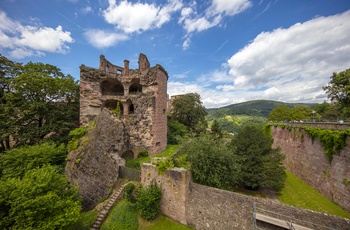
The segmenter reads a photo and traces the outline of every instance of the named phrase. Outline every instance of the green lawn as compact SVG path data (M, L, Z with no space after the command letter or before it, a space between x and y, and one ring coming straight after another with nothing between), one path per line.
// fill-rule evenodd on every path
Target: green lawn
M287 176L284 188L279 196L279 200L283 203L298 207L312 210L329 214L343 217L350 218L350 214L342 209L334 203L325 197L313 188L297 177L288 171L286 170Z
M190 230L190 228L182 224L163 215L159 215L155 220L149 222L145 220L138 216L138 211L137 213L136 205L129 202L125 199L122 199L117 205L113 207L111 211L101 227L101 230L123 229L124 230L161 230L165 229L170 230Z
M136 159L126 159L126 166L129 167L134 168L139 170L140 168L140 164L142 163L146 163L151 161L151 157L149 156L145 157L141 157ZM177 145L167 145L167 147L165 150L158 154L151 156L154 157L168 157L175 153L178 150L179 146Z

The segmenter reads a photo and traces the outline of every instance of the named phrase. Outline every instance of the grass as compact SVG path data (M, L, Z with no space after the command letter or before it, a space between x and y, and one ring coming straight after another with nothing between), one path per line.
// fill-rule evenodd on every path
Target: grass
M126 166L132 168L140 170L140 164L142 163L146 163L151 161L151 157L149 156L145 157L141 157L136 159L126 159ZM179 146L180 145L171 145L169 144L165 150L158 154L151 156L154 157L168 157L175 153L178 150Z
M176 221L167 217L168 216L163 215L159 215L155 220L149 222L144 220L140 217L139 218L139 226L138 230L165 230L163 229L170 230L189 230L193 229Z
M101 227L101 230L117 229L130 230L137 230L138 228L138 217L136 206L137 205L130 202L129 202L125 199L123 199L115 206L114 207L109 214Z
M92 226L98 215L99 214L97 210L94 209L86 212L82 212L79 219L75 224L68 227L69 230L88 230Z
M287 175L285 186L278 197L281 202L287 204L298 207L312 210L329 214L346 218L350 218L350 214L325 197L313 188L297 177L288 171L286 171Z
M155 220L151 221L147 221L138 216L138 212L135 204L129 202L125 199L123 199L115 206L113 208L101 227L101 230L121 229L126 230L161 230L165 229L170 230L190 230L190 228L182 224L163 215L159 215Z

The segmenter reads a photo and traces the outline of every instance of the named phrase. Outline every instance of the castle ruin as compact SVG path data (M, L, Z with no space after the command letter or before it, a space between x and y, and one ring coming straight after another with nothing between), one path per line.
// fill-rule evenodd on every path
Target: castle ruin
M130 69L128 60L124 60L124 67L118 66L111 63L102 55L100 57L99 69L88 67L81 65L80 70L80 121L81 125L86 126L88 122L98 116L104 108L120 110L120 117L128 127L130 139L126 145L123 152L118 155L122 156L127 151L132 151L135 157L140 150L146 149L152 155L160 152L166 148L167 140L167 86L168 74L162 66L158 64L152 68L145 54L140 53L138 61L138 69Z

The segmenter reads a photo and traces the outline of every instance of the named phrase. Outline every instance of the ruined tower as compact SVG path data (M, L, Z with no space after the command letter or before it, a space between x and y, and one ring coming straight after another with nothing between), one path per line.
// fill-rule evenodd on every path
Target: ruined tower
M123 122L127 128L130 136L129 143L125 143L126 148L122 152L118 153L121 157L127 151L132 151L135 157L141 149L147 149L150 154L158 153L166 148L167 140L167 118L166 114L167 102L167 86L168 74L162 66L158 65L151 67L146 55L140 53L138 63L138 69L129 69L129 60L125 60L123 67L112 64L102 55L100 57L99 69L83 66L80 67L80 122L84 127L91 120L98 116L104 108L112 109L116 109L120 111L119 117Z

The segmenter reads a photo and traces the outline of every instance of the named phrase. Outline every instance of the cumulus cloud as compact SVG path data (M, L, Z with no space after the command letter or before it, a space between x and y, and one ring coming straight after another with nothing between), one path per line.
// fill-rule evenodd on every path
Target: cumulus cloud
M8 17L5 12L0 11L0 48L4 49L11 57L16 58L22 58L35 55L43 56L45 51L46 52L60 53L64 54L69 52L69 47L66 43L73 43L74 40L71 36L70 32L64 31L60 25L55 28L46 27L35 25L36 26L24 25Z
M117 4L115 0L109 0L109 5L107 9L102 12L105 20L109 23L115 25L117 29L124 31L126 33L142 32L148 30L156 28L160 28L163 24L167 23L171 18L171 14L181 9L182 5L181 1L173 0L169 0L167 4L163 6L158 6L154 4L142 3L140 2L134 3L124 0Z
M113 32L96 29L89 29L84 32L84 35L88 42L93 46L97 48L105 48L116 45L117 44L128 39L128 36L124 34L121 34Z
M273 31L260 33L253 41L231 57L228 61L228 65L230 69L229 73L233 78L234 84L230 86L219 86L224 90L249 90L255 88L266 88L262 95L275 98L281 98L284 100L307 100L309 101L322 98L323 93L321 88L329 82L329 78L333 72L341 71L349 67L350 38L350 24L346 22L350 21L350 10L333 16L316 18L302 23L298 23L288 28L279 28ZM285 92L292 96L286 99Z
M225 16L233 16L242 12L246 10L252 6L251 1L247 0L228 1L224 0L212 0L211 5L202 12L197 12L197 5L195 1L194 1L188 6L182 8L181 12L181 16L178 21L179 24L182 25L186 32L185 39L182 46L185 50L189 48L191 40L191 34L207 30L220 24Z

